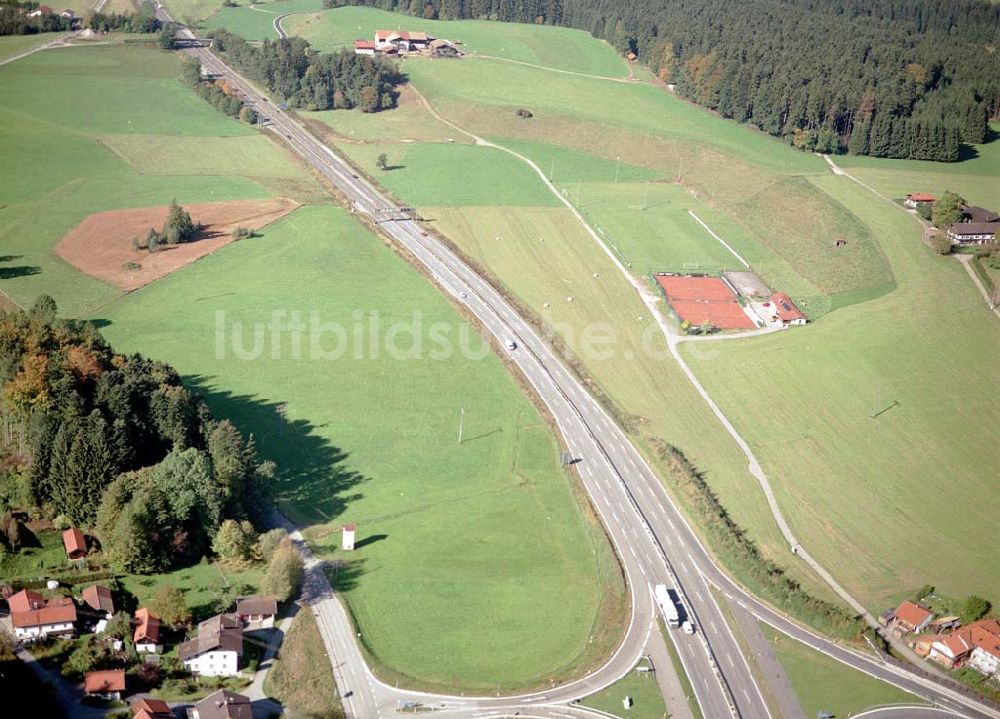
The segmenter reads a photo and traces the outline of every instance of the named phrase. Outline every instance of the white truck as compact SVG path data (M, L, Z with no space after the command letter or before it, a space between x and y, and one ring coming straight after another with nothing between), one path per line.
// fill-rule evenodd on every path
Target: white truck
M654 598L667 625L671 627L679 627L679 614L675 603L666 585L660 584L656 584L654 591Z

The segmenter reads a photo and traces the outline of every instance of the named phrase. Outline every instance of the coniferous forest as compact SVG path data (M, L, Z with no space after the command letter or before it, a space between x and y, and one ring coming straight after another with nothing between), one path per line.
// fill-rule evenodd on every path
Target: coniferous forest
M468 18L561 25L587 30L623 52L634 52L680 94L731 119L752 124L805 150L862 154L885 157L954 161L960 159L962 143L981 143L988 136L988 120L1000 118L1000 5L978 0L614 0L327 0L328 5L361 4L438 19Z

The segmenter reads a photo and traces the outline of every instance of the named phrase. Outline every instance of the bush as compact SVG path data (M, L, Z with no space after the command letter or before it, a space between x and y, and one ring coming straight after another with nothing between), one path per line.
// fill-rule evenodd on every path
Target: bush
M960 614L963 624L968 624L981 618L987 614L991 608L991 603L986 599L976 595L970 595L963 600L960 611Z
M521 118L525 119L529 119L533 117L533 113L527 109L521 108L516 111L516 115Z
M281 543L289 536L287 531L282 528L276 528L262 534L258 539L255 551L257 558L265 562L270 562L274 552Z
M274 596L278 601L286 601L298 594L302 582L304 571L304 565L301 557L291 541L285 538L274 552L262 584L262 591L266 594Z
M946 255L951 254L953 247L950 239L945 234L939 233L933 236L931 240L931 248L939 255Z
M935 587L932 585L924 585L910 598L914 603L918 603L926 597L934 593Z

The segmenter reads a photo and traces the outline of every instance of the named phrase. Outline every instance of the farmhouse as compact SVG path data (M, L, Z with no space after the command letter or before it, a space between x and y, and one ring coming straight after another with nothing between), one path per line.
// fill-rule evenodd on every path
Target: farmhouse
M429 44L432 55L439 57L457 57L460 53L458 49L454 44L447 40L441 39L434 39Z
M42 595L30 590L24 589L9 597L7 601L11 613L25 612L44 607L46 603Z
M51 636L73 636L75 632L75 623L77 619L76 606L70 598L58 598L48 602L43 606L23 611L11 611L11 620L17 639L30 640Z
M84 675L84 692L86 696L101 698L107 700L120 700L121 694L125 689L125 670L113 670L89 672Z
M947 231L947 235L953 244L968 245L981 245L994 242L1000 229L1000 222L960 222L950 226Z
M82 593L83 602L94 611L103 614L105 619L110 619L115 610L113 599L111 592L108 588L97 585L92 585L84 589Z
M82 532L79 529L71 528L64 531L62 535L63 542L66 553L69 559L74 560L81 559L87 555L87 547L86 540Z
M133 719L173 719L174 715L169 706L165 701L158 699L146 698L142 698L132 704Z
M160 619L145 608L138 608L134 615L137 622L133 638L137 653L157 653L159 648Z
M771 300L777 314L779 320L784 326L799 325L804 325L808 322L806 316L799 310L786 293L781 292L777 292L772 295Z
M354 40L354 50L355 54L368 55L375 55L377 51L375 42L366 40Z
M274 597L255 595L239 599L236 606L236 612L244 626L259 628L273 628L275 616L277 612L277 603Z
M205 676L235 676L239 670L239 662L243 653L243 642L241 622L237 614L222 614L199 623L197 637L181 644L178 651L179 658L193 674Z
M936 200L935 196L925 193L911 193L906 196L904 203L906 207L915 209L923 205L928 205L933 204Z
M27 16L30 17L39 17L45 15L49 15L53 14L53 10L49 6L45 5L42 5L37 8L29 12Z
M981 620L948 634L935 637L928 653L928 658L950 669L968 666L988 676L995 674L1000 668L1000 623L995 620Z
M913 602L906 600L901 603L894 613L893 628L896 633L900 635L922 631L932 620L934 616L930 611Z
M253 719L252 709L250 701L247 697L227 690L221 690L195 703L194 707L188 711L189 719Z

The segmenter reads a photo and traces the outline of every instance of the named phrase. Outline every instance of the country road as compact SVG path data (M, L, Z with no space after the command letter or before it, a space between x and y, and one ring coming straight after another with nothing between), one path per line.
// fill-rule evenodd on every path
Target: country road
M669 632L691 682L703 715L713 719L734 716L756 719L771 715L710 588L712 584L757 618L833 658L923 697L939 706L972 717L1000 717L1000 711L959 690L837 644L802 627L746 592L720 569L686 521L643 456L554 351L496 289L418 223L393 211L393 204L343 160L204 47L187 48L212 73L224 77L294 151L341 190L356 212L369 216L428 273L441 290L465 305L502 348L512 339L517 345L507 356L552 414L566 449L576 458L579 476L616 549L632 595L633 614L621 645L605 665L586 677L541 691L512 697L472 697L433 695L390 687L379 681L368 667L345 608L332 591L321 566L298 535L299 546L308 563L308 595L330 657L348 716L366 719L392 714L401 702L418 702L450 717L508 716L571 717L594 714L571 703L613 682L631 670L642 651L656 615L650 588L660 582L677 589L698 631L691 636L675 630ZM170 20L161 7L161 19ZM187 29L181 35L194 40Z

